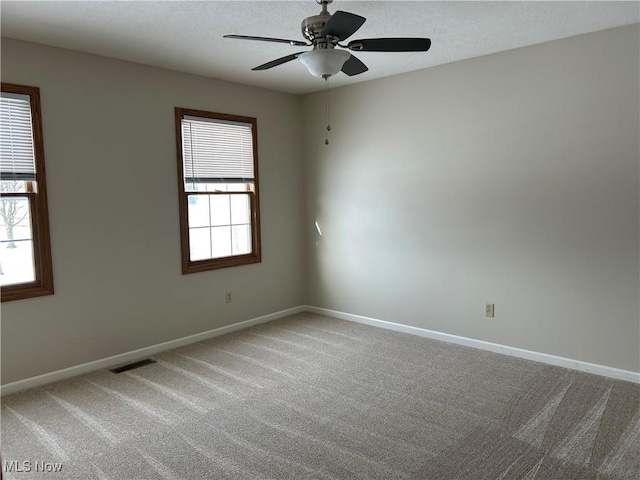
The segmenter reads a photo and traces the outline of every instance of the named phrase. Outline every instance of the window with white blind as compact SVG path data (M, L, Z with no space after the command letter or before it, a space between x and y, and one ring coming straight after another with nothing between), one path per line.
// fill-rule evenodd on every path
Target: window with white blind
M39 88L2 83L0 103L0 280L2 301L14 300L53 294L53 281L47 205Z
M176 132L178 151L179 195L182 268L183 274L261 262L258 183L256 118L176 108Z

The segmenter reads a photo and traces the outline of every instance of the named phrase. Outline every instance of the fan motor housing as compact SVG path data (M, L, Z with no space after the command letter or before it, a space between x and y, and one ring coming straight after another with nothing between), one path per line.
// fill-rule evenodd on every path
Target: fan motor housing
M308 40L312 42L318 37L319 37L325 25L331 17L330 13L317 15L308 17L303 20L301 25L302 35Z

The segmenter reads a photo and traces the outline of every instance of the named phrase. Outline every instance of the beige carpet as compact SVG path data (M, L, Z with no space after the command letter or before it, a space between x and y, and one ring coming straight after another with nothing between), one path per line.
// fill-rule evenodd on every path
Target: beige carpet
M155 356L158 363L117 375L105 370L3 398L1 448L5 479L269 479L467 479L471 480L544 479L639 479L640 470L640 386L522 360L311 314L301 314ZM37 472L59 468L61 472Z

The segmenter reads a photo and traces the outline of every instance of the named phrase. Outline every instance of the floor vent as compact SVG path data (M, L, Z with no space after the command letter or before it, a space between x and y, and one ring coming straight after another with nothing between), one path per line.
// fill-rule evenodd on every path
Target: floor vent
M156 363L156 361L151 359L145 359L125 365L109 370L111 372L117 374L127 371L143 367L144 366Z

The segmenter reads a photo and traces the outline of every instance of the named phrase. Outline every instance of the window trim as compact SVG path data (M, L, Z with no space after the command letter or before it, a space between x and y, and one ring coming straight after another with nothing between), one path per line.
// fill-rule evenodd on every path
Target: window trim
M175 107L175 118L178 176L179 210L182 275L187 274L257 263L262 262L261 255L260 213L258 163L257 118L184 108ZM218 258L192 261L190 258L189 239L188 210L188 195L199 192L187 192L184 187L182 120L184 116L200 117L218 120L246 123L252 125L253 158L254 174L254 190L249 196L251 203L251 221L252 253Z
M36 87L1 82L1 91L6 92L28 95L30 99L37 188L37 192L26 192L20 195L29 197L32 220L32 232L35 281L10 285L1 287L1 302L3 302L54 294L52 263L45 168L40 96L40 89Z

